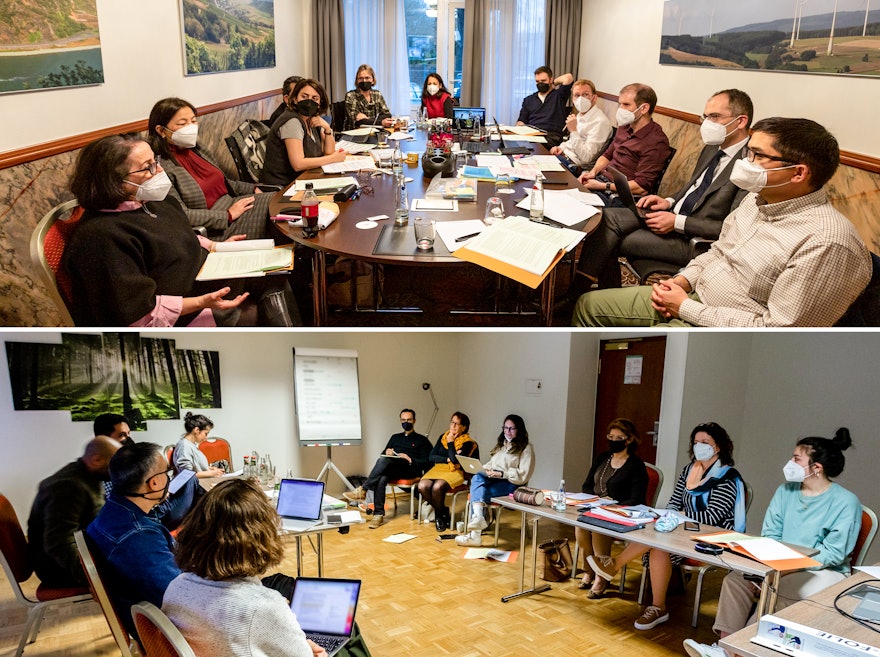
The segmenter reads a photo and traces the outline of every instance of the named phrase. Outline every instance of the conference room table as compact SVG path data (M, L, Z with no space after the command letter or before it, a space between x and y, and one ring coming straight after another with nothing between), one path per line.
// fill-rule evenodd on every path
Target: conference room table
M494 185L490 182L479 182L476 202L459 201L458 212L409 211L409 224L405 228L394 226L394 213L397 197L395 177L387 172L367 178L373 194L362 193L355 199L339 203L340 213L336 220L314 238L303 238L301 227L285 222L273 222L278 232L285 238L312 251L312 288L314 325L323 327L328 321L327 286L327 256L341 256L382 266L404 266L412 268L415 280L424 269L443 267L470 267L477 266L449 254L438 234L433 252L418 252L413 233L413 222L418 217L430 218L438 222L469 219L483 219L487 199L494 195ZM412 132L413 140L400 140L402 153L417 152L421 156L417 164L404 162L403 175L410 180L406 185L409 202L423 197L431 179L422 175L421 155L425 150L427 133L423 129ZM541 285L540 307L541 325L551 326L557 265L548 274ZM392 255L377 251L377 243L399 240L400 234L383 236L383 231L406 231L413 248L409 253ZM528 179L514 182L514 193L502 195L505 216L528 214L515 206L532 184ZM568 170L543 172L547 189L578 188L577 181ZM269 207L270 215L275 216L294 204L281 191L276 193ZM571 227L589 233L599 225L600 215L595 215L588 220ZM388 219L379 220L377 228L359 229L356 223L379 215L386 215ZM303 172L298 181L326 177L319 168ZM379 306L377 283L373 285L373 311L391 311L395 309ZM548 154L547 150L540 144L527 144L535 154ZM351 173L334 176L359 176ZM392 149L395 143L389 139L388 144ZM467 163L474 164L472 155Z
M537 566L537 540L539 520L543 519L599 533L620 540L640 543L649 548L654 548L695 559L701 562L751 575L762 577L763 581L758 606L761 614L770 612L775 606L780 573L767 565L749 558L726 551L717 556L700 553L695 550L694 532L685 532L682 523L673 532L660 532L653 530L653 522L640 529L623 533L595 525L583 523L577 520L579 513L574 506L567 506L565 512L560 512L547 505L537 506L515 502L511 496L493 497L491 502L511 510L518 511L522 514L520 545L520 564L519 591L500 598L504 603L513 599L546 591L552 587L547 584L536 586ZM526 551L526 533L531 526L532 575L530 588L525 586ZM702 525L698 534L729 531L707 525Z
M346 533L349 527L356 524L364 524L363 518L358 519L345 522L331 523L325 521L307 530L298 532L287 530L281 530L282 538L288 540L292 538L295 540L297 567L297 574L298 578L302 574L303 552L303 539L307 537L311 543L311 536L315 536L315 543L314 548L317 560L317 577L323 577L323 536L325 532L333 530L340 530L345 529Z

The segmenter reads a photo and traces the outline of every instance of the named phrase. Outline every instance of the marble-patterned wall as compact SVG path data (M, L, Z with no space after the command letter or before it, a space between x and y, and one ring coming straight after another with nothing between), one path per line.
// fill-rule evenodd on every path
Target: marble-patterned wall
M47 295L30 258L30 237L37 223L52 207L72 197L67 190L67 182L78 154L77 150L0 170L0 326L61 326L60 315ZM245 118L267 118L279 101L280 97L247 103L200 117L200 143L210 149L230 177L236 177L234 164L223 141Z

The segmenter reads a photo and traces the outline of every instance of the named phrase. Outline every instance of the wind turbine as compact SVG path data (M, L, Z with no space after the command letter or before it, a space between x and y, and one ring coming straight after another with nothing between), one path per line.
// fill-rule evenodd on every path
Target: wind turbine
M866 35L866 30L868 19L869 14L870 0L867 0L866 5L866 10L864 23L863 28L863 32L862 36L865 37Z
M836 21L836 14L839 0L835 0L835 4L834 11L832 19L831 32L830 30L829 41L827 51L827 55L832 56L833 54L833 42L834 32Z

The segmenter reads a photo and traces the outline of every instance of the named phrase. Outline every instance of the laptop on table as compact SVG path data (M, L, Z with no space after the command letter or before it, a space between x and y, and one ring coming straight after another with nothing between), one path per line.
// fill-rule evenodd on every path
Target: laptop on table
M634 213L639 220L643 223L647 215L651 210L643 208L639 208L636 204L633 194L629 186L629 182L624 174L613 166L607 166L605 172L611 179L615 186L615 190L624 206Z
M282 528L287 531L302 532L320 524L322 520L322 508L324 485L323 481L296 479L282 479L279 490L276 511L282 519Z
M306 637L325 649L328 657L332 657L351 639L361 584L359 580L300 577L296 579L290 607Z
M453 107L453 128L460 130L473 130L475 119L479 119L481 127L486 125L486 109L481 107Z

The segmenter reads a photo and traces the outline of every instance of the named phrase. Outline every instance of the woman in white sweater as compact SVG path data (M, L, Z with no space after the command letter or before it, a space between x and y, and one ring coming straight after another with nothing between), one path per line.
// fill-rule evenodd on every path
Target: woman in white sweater
M174 449L172 457L172 464L176 474L182 470L193 470L198 478L206 478L222 476L224 473L223 469L209 465L206 455L198 448L199 444L207 440L210 432L213 428L213 422L205 415L195 415L191 412L187 412L184 419L184 425L187 433L182 437Z

